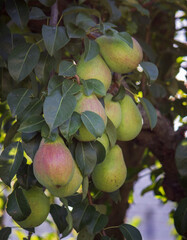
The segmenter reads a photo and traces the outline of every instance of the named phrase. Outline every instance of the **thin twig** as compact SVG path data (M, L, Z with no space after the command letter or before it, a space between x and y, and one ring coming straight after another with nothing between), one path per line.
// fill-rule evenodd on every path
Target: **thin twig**
M28 240L31 240L32 234L34 233L30 232L28 234Z
M92 205L93 205L92 199L89 189L88 191L88 195L87 193L89 204Z

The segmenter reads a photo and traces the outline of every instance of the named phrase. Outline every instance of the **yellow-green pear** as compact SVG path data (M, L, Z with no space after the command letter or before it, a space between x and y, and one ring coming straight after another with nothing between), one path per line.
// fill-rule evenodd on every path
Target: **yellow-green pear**
M109 148L109 140L106 134L107 133L103 133L103 135L99 138L97 138L97 142L98 141L104 146L106 153L108 152Z
M125 181L127 172L126 166L124 161L123 154L121 148L117 145L116 145L110 149L106 156L105 160L101 163L97 165L92 173L92 179L94 184L96 188L104 192L111 192L115 191L121 187Z
M79 188L83 180L83 178L78 167L75 162L75 170L72 178L66 185L61 187L57 189L51 188L53 189L48 188L48 189L54 196L61 197L65 197L73 195Z
M142 117L140 112L138 108L133 100L129 95L125 95L125 96L121 101L120 103L122 112L122 119L120 124L118 128L117 129L117 140L124 141L129 141L135 138L140 132L142 128Z
M31 211L30 215L24 220L22 221L16 221L21 227L26 228L32 228L38 226L43 223L46 219L49 213L50 209L50 202L48 197L46 196L41 188L35 186L28 190L26 190L22 189L24 195L30 207Z
M96 96L96 95L93 94L89 96L87 96L83 94L77 102L77 104L75 110L77 112L81 114L82 113L86 111L91 111L97 114L103 119L105 126L106 126L107 121L107 117L105 111L105 110L101 103ZM74 137L80 141L92 141L96 139L96 137L89 132L83 124L82 124L80 128L79 129L79 133Z
M92 59L86 62L85 60L84 62L84 55L82 55L77 65L77 73L79 77L85 80L91 79L95 79L99 80L104 84L106 91L108 90L111 84L112 77L110 69L108 67L105 62L100 55L98 55Z
M34 159L33 164L33 168L34 174L39 183L46 187L47 188L53 189L54 191L64 186L72 179L75 168L75 163L70 151L65 144L63 140L60 136L58 136L55 141L46 141L43 139L40 144L39 148L36 153Z
M112 71L118 73L122 73L122 74L130 72L135 69L136 69L138 65L142 60L143 56L142 49L138 42L133 38L132 37L133 43L133 48L132 48L126 43L122 40L113 36L107 36L103 35L96 39L96 41L100 47L100 52L105 61L111 70Z
M107 93L106 97L104 99L105 106L105 110L106 114L110 120L111 120L115 127L116 128L118 127L121 121L121 110L120 103L118 102L112 101L112 99L113 95L109 93Z

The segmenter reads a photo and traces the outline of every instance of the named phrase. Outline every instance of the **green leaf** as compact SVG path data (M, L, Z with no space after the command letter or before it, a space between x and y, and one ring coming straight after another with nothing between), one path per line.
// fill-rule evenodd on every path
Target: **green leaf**
M56 75L55 75L49 80L48 87L48 95L51 95L52 92L58 89L59 90L61 90L62 86L62 85L64 78Z
M87 176L83 178L82 187L82 200L83 200L87 197L89 185L89 180Z
M9 227L5 227L1 229L0 232L0 240L8 240L9 238L10 233L11 235L12 229Z
M19 221L25 220L31 213L31 210L26 198L25 197L21 188L17 188L8 196L7 211L7 212L14 220Z
M93 141L95 142L90 142L90 143L95 150L97 157L97 164L103 162L106 156L106 152L105 148L102 143L101 143L98 141Z
M32 116L27 119L26 120L22 122L18 130L20 132L26 133L30 133L41 130L43 123L45 122L43 116L39 116L35 115L37 116Z
M67 211L67 216L66 218L67 226L63 232L62 233L63 237L64 237L68 236L71 232L73 228L73 218L71 213L68 207L68 201L64 198L59 199L63 202L63 204L65 207Z
M89 232L86 227L82 229L81 229L79 233L78 232L77 240L93 240L95 235Z
M105 128L105 125L103 119L97 114L93 112L89 111L86 111L81 114L81 119L88 131L97 138L97 137L101 137L104 132Z
M108 218L107 216L100 213L96 211L95 211L93 215L92 220L88 225L87 228L89 232L94 234L98 233L106 226L108 222Z
M84 61L86 61L86 62L92 59L98 55L100 51L99 46L96 41L92 40L91 40L87 37L85 37L84 40L85 49L84 56Z
M42 20L47 18L47 17L41 9L37 7L32 7L30 12L29 15L29 19L32 20Z
M19 45L13 49L13 50L9 56L8 61L8 68L9 72L13 79L19 82L20 81L21 81L29 75L38 62L40 56L40 52L38 47L36 44L32 44L24 43L26 44Z
M187 198L183 198L179 203L176 210L174 214L174 224L177 231L180 235L183 235L187 234Z
M28 142L23 142L23 147L27 155L32 159L34 159L34 157L39 147L41 140L41 139L40 135L36 135L35 137Z
M77 204L73 209L72 213L73 221L73 225L76 231L78 232L90 223L92 219L93 215L95 211L95 208L92 206L87 204L81 203L82 204Z
M167 93L165 87L160 84L156 83L152 83L152 84L149 89L150 89L150 91L153 96L153 97L158 98L163 98L165 97Z
M78 13L82 12L80 13L85 13L89 15L94 15L98 17L99 18L101 17L100 12L98 10L91 8L87 8L78 6L75 6L67 8L63 11L63 16L69 15L73 13Z
M72 61L68 61L64 60L60 62L59 67L59 75L61 76L72 77L76 75L76 66Z
M44 43L49 54L52 56L54 55L54 53L66 45L69 41L69 39L67 35L64 27L60 26L55 26L57 27L44 25L42 27L42 34L44 41Z
M187 179L187 139L183 139L185 140L181 140L183 141L179 143L176 149L175 155L175 159L177 167L177 169L181 177L182 178L183 178Z
M85 80L82 79L81 81L83 85L83 89L84 93L86 96L90 96L93 92L94 88L93 90L93 86L92 82Z
M111 198L116 204L120 202L121 202L121 197L119 189L115 191L110 193L109 194Z
M155 109L151 102L148 99L144 98L140 98L140 102L141 102L147 115L149 122L151 130L152 129L156 126L157 120L157 114Z
M76 25L81 28L85 30L86 32L90 27L94 27L96 24L90 15L86 13L81 12L77 14L76 19Z
M84 176L88 176L93 170L95 166L97 161L97 157L95 149L92 146L89 142L78 142L78 143L75 150L75 158L78 166L83 175Z
M70 118L75 108L76 104L76 98L72 95L68 95L62 96L61 92L57 89L50 94L52 95L47 96L44 102L44 117L46 122L50 128L50 130L54 129L54 128L58 127L64 123L64 122Z
M20 89L15 89L11 92L9 93L7 97L7 101L11 111L12 115L13 116L14 116L18 115L24 111L31 101L32 90L24 88L18 88Z
M17 172L22 162L23 158L23 150L21 142L15 142L13 143L12 143L7 147L4 149L0 156L0 177L5 184L9 186L10 186L11 181Z
M158 69L157 67L154 63L148 62L141 62L140 64L144 71L144 72L149 80L154 81L157 79L158 75L159 71L158 73Z
M43 83L49 82L47 81L49 80L51 71L54 69L55 63L55 58L50 56L47 52L42 52L40 56L40 58L38 63L35 68L35 73L39 80Z
M8 132L6 134L4 141L4 148L5 148L11 143L13 138L14 138L17 133L17 131L19 127L20 123L18 121L16 122L12 125L11 126L8 130Z
M142 240L142 237L138 229L131 225L127 224L121 224L119 228L126 240Z
M27 5L24 1L20 0L6 0L5 4L6 10L8 14L11 18L19 27L23 28L27 25L29 18L29 10Z
M130 34L126 32L115 32L114 35L114 37L123 41L128 44L130 48L133 48L133 43L132 38Z
M112 98L113 101L117 101L117 102L123 99L126 93L126 91L123 85L122 84L119 88L117 94L116 92L116 96L115 94Z
M66 27L67 29L67 31L69 38L83 38L86 34L86 32L81 28L72 23L68 23Z
M80 90L80 86L75 82L71 80L65 79L64 80L62 84L62 91L63 95L69 94L73 94L71 95L77 94Z
M93 92L101 97L101 96L105 96L106 95L106 91L104 85L100 80L94 79L89 79L85 80L81 80L82 84L83 82L84 91L85 95L89 96L89 94L90 96Z
M113 147L115 145L117 138L116 129L114 125L110 119L108 118L107 119L106 133L107 135L108 136L111 147Z
M39 2L48 7L52 6L55 2L57 0L39 0Z
M80 127L82 123L80 114L76 113L78 112L73 112L72 116L60 126L60 131L65 138L66 138L68 142L69 141L71 136L72 136L77 132Z

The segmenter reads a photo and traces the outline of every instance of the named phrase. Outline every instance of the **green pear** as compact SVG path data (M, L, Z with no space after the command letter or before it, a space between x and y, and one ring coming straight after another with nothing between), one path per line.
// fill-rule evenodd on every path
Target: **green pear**
M77 166L75 162L75 170L72 178L66 185L61 187L57 189L52 188L48 188L48 189L54 196L61 197L65 197L73 195L79 188L83 180L83 178L78 167Z
M105 110L107 117L111 120L115 127L115 129L116 127L117 129L120 124L121 120L121 109L120 104L121 103L112 101L112 99L113 95L109 93L107 93L106 97L104 99L105 106Z
M103 135L101 137L97 138L97 142L98 141L104 146L106 153L108 152L109 148L109 140L106 134L107 133L103 133Z
M39 148L35 155L33 163L33 166L34 174L39 183L46 187L47 188L53 189L54 191L69 183L73 176L74 171L75 169L75 165L74 160L71 154L71 153L60 136L58 136L54 142L46 141L43 139L40 144Z
M107 121L107 117L105 111L105 110L101 103L96 96L96 95L93 94L89 96L87 96L83 94L77 102L77 104L75 110L77 112L81 114L82 113L86 111L91 111L99 115L103 120L106 126ZM89 132L83 124L82 124L80 128L79 129L79 134L78 134L74 137L80 141L92 141L96 139L96 137Z
M32 228L38 226L43 223L46 219L49 213L50 209L50 202L48 197L46 196L41 188L35 186L28 190L26 190L22 189L24 195L30 207L31 211L30 215L24 220L22 221L16 221L21 227L26 228Z
M117 129L117 140L124 141L129 141L135 138L140 132L142 128L142 117L140 112L138 108L133 100L129 95L125 95L125 96L121 102L120 102L122 113L122 119L120 124L118 128Z
M117 145L115 145L115 146L111 148L106 156L105 160L101 163L97 165L92 173L92 179L94 184L96 188L104 192L111 192L115 191L121 187L125 181L126 177L127 171L122 152L121 148Z
M92 59L86 62L85 60L84 62L84 55L82 55L77 65L77 73L79 77L85 80L91 79L95 79L99 80L104 84L106 91L108 90L111 84L112 77L110 69L108 67L100 55L98 55Z
M142 49L138 42L133 38L132 37L133 43L133 48L132 48L126 43L122 40L113 36L107 36L103 35L96 39L96 41L100 47L100 52L105 61L111 70L112 71L118 73L122 73L122 74L130 72L135 69L136 69L138 65L142 60L143 56Z

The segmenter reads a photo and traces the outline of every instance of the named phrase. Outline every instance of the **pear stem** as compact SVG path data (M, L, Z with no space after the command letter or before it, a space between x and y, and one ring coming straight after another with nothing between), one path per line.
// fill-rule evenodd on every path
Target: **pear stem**
M88 200L90 205L93 205L93 203L91 195L89 189L87 195L88 196Z

